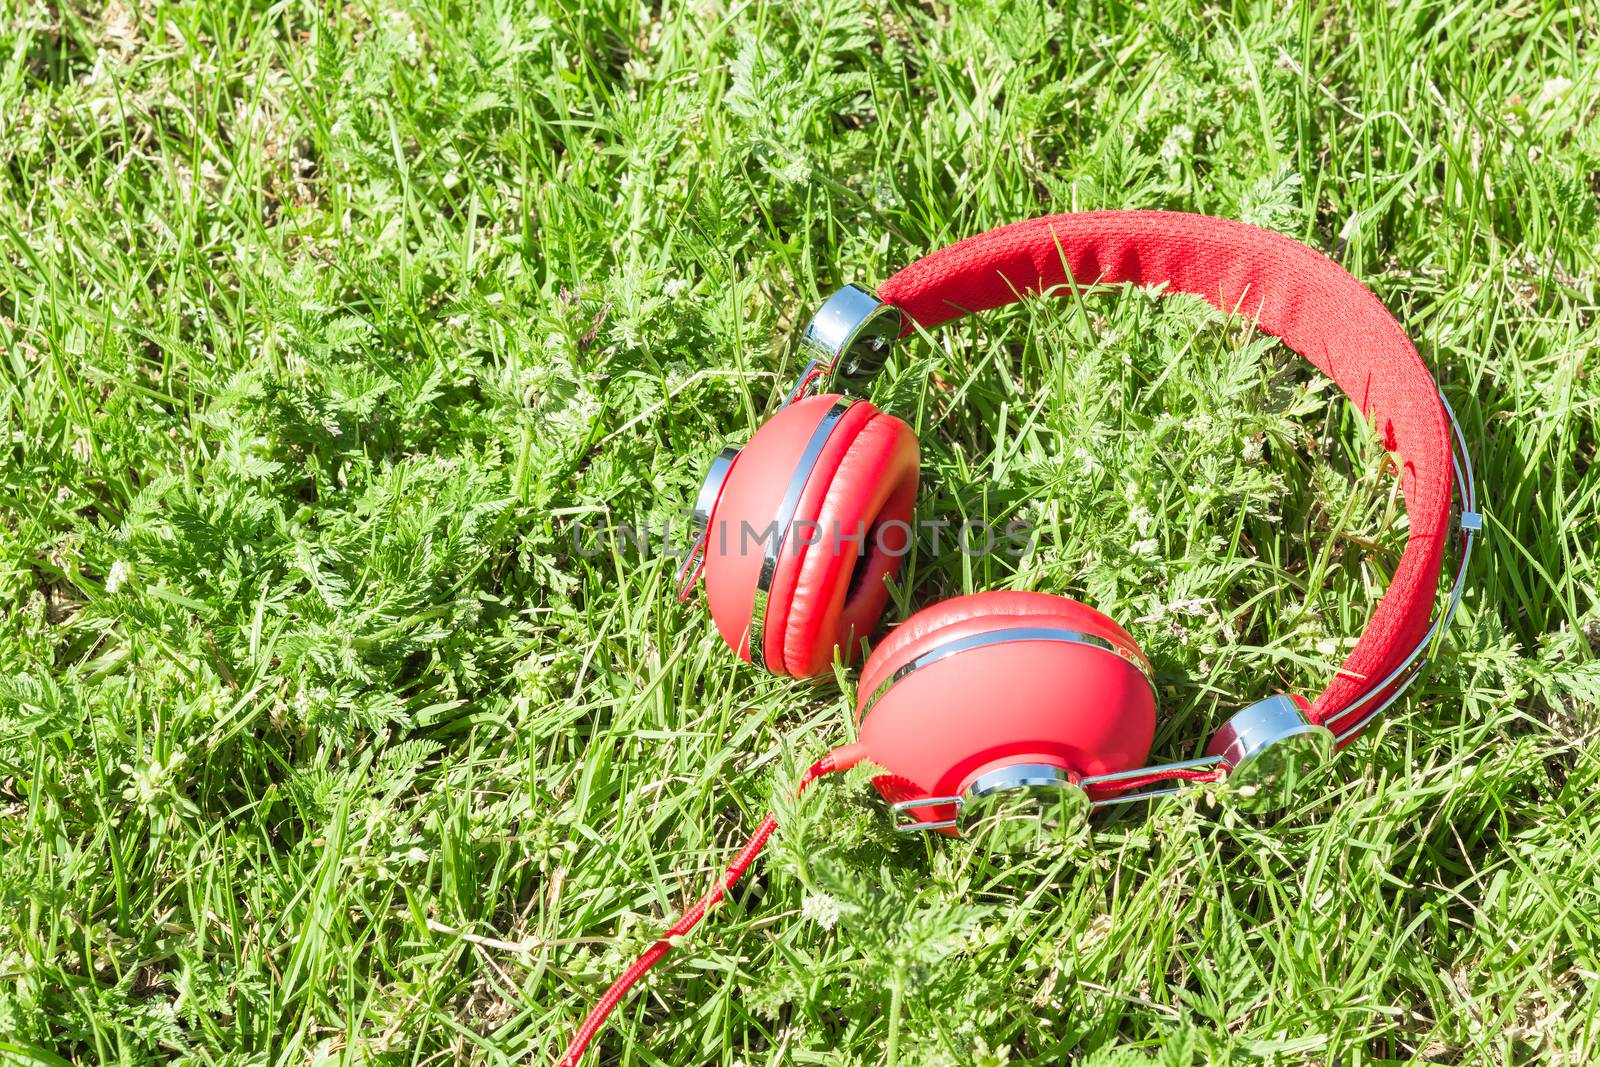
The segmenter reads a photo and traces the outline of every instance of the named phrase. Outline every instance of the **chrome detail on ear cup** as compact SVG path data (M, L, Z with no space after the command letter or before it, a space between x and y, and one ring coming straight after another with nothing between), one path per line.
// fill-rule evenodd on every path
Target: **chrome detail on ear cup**
M832 391L841 383L860 385L880 371L903 327L903 317L898 308L881 301L867 289L852 283L832 294L817 311L802 334L801 343L808 361L799 381L789 395L787 402L791 403L805 395Z
M1226 767L1227 792L1241 810L1263 812L1281 809L1290 803L1301 783L1332 758L1335 742L1333 732L1321 725L1311 722L1298 703L1289 696L1279 694L1251 704L1230 718L1212 738L1207 751Z
M676 573L675 583L680 601L685 599L704 567L709 527L723 488L742 450L731 446L723 449L710 463L691 512L691 524L696 540Z
M946 658L968 650L1021 641L1048 641L1086 646L1111 653L1137 669L1155 694L1154 676L1145 661L1132 652L1101 636L1063 627L1049 626L1012 626L954 639L937 645L901 666L870 695L861 710L860 720L864 720L871 710L896 684L917 671Z
M742 450L731 446L722 450L710 463L693 507L692 520L697 532L702 532L708 527L717 501L735 461Z
M960 834L991 852L1016 852L1035 844L1042 833L1065 834L1085 824L1090 810L1089 798L1071 774L1050 764L1023 764L995 769L975 779L965 792L958 819Z
M992 851L1007 852L1022 849L1035 842L1041 832L1066 832L1084 823L1091 805L1076 776L1052 764L1019 763L993 769L975 778L959 796L919 798L894 804L891 809L897 813L934 807L955 806L955 819L930 822L914 820L896 824L896 830L903 832L953 828Z
M753 599L748 644L751 664L765 669L764 641L769 600L779 560L786 544L802 494L825 445L842 417L857 401L842 397L835 402L823 416L807 442L781 501L772 529L763 533L762 540L764 554Z

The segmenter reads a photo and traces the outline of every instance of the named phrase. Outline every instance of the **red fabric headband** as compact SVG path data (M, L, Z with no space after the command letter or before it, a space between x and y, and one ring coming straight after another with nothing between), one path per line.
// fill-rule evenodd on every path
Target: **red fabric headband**
M1178 212L1109 211L1051 216L1004 226L940 250L894 274L879 290L880 299L900 309L917 325L928 327L1061 286L1126 283L1157 285L1199 296L1225 313L1252 321L1326 373L1375 425L1387 450L1399 454L1410 534L1393 579L1361 639L1310 711L1315 722L1338 718L1366 688L1395 669L1428 631L1449 524L1453 483L1449 426L1434 380L1401 326L1371 291L1328 257L1285 236L1234 221Z

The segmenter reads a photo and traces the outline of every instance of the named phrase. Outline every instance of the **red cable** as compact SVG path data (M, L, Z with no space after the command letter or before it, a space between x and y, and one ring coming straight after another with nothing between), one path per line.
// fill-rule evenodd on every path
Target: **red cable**
M695 928L709 911L740 878L757 857L777 826L776 816L769 812L715 885L708 891L671 926L664 935L612 984L591 1010L575 1033L557 1067L576 1067L592 1039L604 1024L608 1016L638 981L673 948L673 939L684 936ZM828 754L811 766L800 779L796 792L801 794L818 779L837 770L847 769L860 758L855 746L844 746Z
M1219 770L1185 769L1175 769L1114 782L1110 782L1090 787L1092 792L1100 794L1116 795L1163 781L1174 780L1183 780L1195 782L1208 782L1218 780L1224 776Z
M818 366L803 377L788 396L785 404L791 404L802 397L809 386L823 376L829 368L825 366Z

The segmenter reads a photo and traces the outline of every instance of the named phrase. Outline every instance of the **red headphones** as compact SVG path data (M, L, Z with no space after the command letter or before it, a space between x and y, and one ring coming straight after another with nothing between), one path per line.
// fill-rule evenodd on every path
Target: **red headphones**
M1193 294L1277 337L1330 377L1375 425L1387 449L1398 456L1410 533L1390 586L1361 639L1319 697L1271 696L1243 709L1220 728L1200 759L1147 767L1157 707L1150 665L1131 636L1107 615L1074 600L1038 592L990 592L958 597L918 611L879 642L862 668L855 714L860 737L812 766L799 786L866 758L884 769L874 784L904 819L897 828L982 837L999 848L1027 840L1044 823L1078 820L1091 809L1175 792L1186 781L1224 781L1226 794L1251 811L1287 804L1303 776L1352 739L1414 680L1460 599L1473 538L1482 528L1464 436L1405 331L1372 292L1330 259L1292 239L1237 222L1172 212L1112 211L1052 216L1001 227L934 253L893 275L876 294L851 285L826 300L803 336L812 361L786 404L745 445L714 460L694 510L701 536L681 575L685 589L703 572L712 616L723 638L740 656L777 674L809 678L850 657L874 631L903 553L885 550L890 529L908 536L918 481L919 446L907 423L830 390L839 379L859 379L880 369L897 337L1063 287L1128 283ZM770 815L726 874L597 1004L560 1062L574 1066L612 1006L741 875L776 826ZM1457 574L1437 620L1432 619L1446 544L1460 532Z

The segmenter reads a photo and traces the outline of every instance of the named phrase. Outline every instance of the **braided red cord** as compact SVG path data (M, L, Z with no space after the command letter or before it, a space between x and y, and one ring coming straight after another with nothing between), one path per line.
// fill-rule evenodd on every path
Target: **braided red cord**
M806 390L814 383L823 378L829 368L825 366L818 366L805 375L795 387L788 397L785 403L793 403L806 394Z
M1161 782L1175 780L1198 782L1208 782L1220 780L1223 776L1223 772L1216 770L1185 769L1160 772L1121 781L1090 786L1088 791L1095 797L1115 796Z
M621 976L616 980L594 1006L575 1033L566 1051L558 1063L558 1067L576 1067L592 1039L604 1024L608 1016L640 979L674 947L674 939L688 934L737 882L757 857L778 825L775 816L769 812L715 885L690 908ZM797 794L802 793L819 778L846 767L842 750L837 750L819 760L808 769L797 784Z
M1224 773L1215 769L1174 769L1125 780L1091 786L1090 793L1097 795L1116 795L1165 781L1179 780L1195 782L1208 782L1220 780Z

